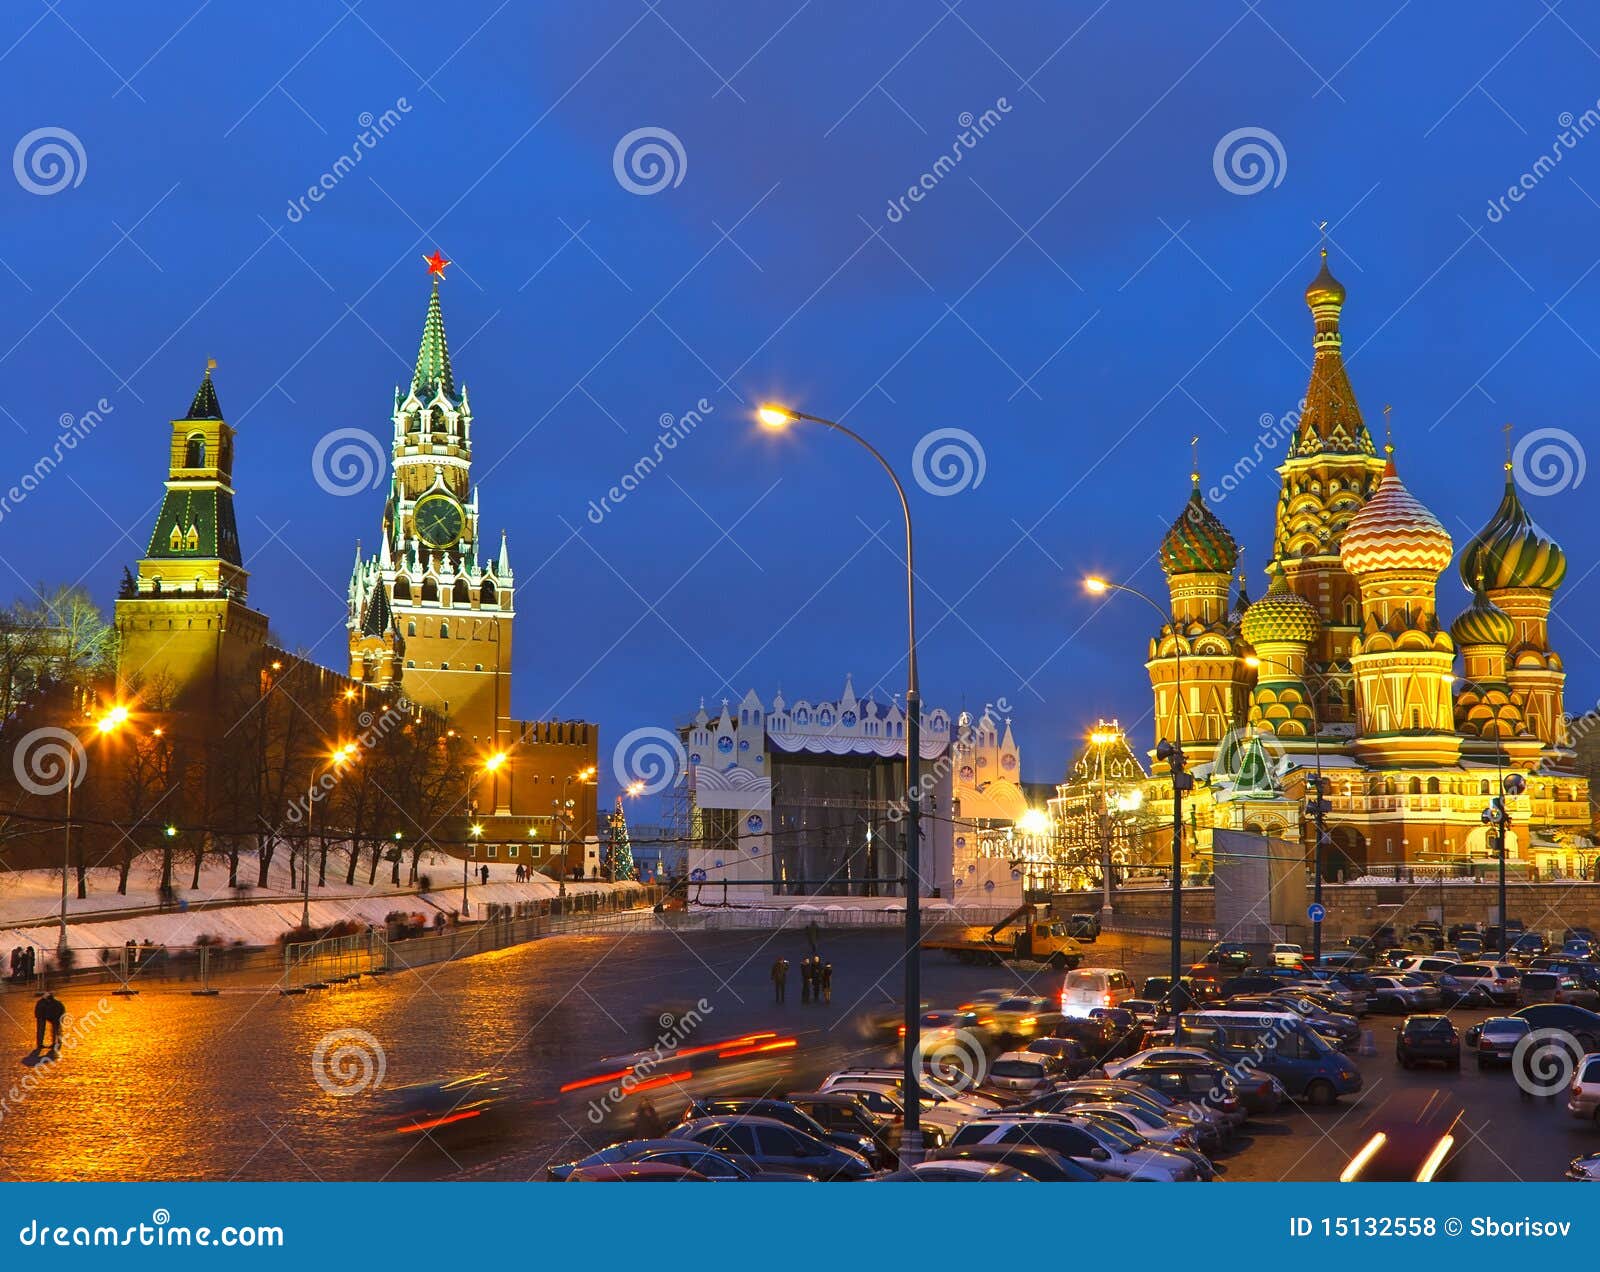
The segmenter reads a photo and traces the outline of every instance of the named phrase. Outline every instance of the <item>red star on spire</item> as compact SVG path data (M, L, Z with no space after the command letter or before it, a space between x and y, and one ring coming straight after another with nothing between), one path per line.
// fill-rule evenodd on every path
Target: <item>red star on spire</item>
M424 254L423 259L427 263L429 275L442 280L445 267L452 263L442 253L436 249L435 253L431 256Z

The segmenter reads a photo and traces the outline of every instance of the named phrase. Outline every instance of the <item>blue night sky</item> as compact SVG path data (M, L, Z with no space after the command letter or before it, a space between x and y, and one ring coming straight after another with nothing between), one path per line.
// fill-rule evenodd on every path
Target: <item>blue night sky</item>
M0 39L0 115L7 150L37 127L70 131L86 156L81 182L44 196L0 178L0 430L14 475L52 447L60 418L108 402L106 422L0 523L6 593L81 578L109 608L122 567L141 555L161 490L169 418L184 411L209 355L225 415L239 430L237 501L254 602L286 643L345 666L345 587L357 538L375 542L383 492L334 497L314 480L312 453L331 430L364 429L387 445L392 386L409 379L428 295L424 251L455 259L442 292L457 378L470 386L484 527L508 529L518 584L515 714L599 720L603 753L628 729L684 720L699 701L782 687L790 698L903 687L899 511L871 459L821 430L765 435L749 413L767 395L846 421L876 441L908 480L919 532L925 697L951 708L1009 702L1030 779L1059 778L1075 738L1104 713L1150 741L1143 647L1155 617L1129 598L1091 605L1077 583L1087 568L1160 590L1155 543L1186 500L1192 434L1209 484L1247 455L1255 470L1216 509L1243 545L1257 595L1272 527L1281 441L1255 459L1262 418L1293 409L1308 378L1311 324L1302 296L1327 218L1332 266L1348 288L1344 349L1369 426L1393 403L1397 458L1409 486L1464 544L1498 501L1505 421L1589 437L1600 357L1600 136L1557 135L1600 98L1600 17L1577 6L1382 6L891 3L586 0L582 3L125 5L13 0ZM1526 501L1573 559L1551 634L1569 665L1568 708L1586 709L1600 690L1596 525L1582 486ZM983 448L982 483L945 497L911 484L917 441L939 428L968 429ZM677 185L635 195L613 173L618 140L639 127L669 130L686 156ZM1218 141L1241 127L1273 135L1286 158L1259 192L1230 193L1213 170ZM588 511L655 443L660 419L704 400L712 411L640 486L594 524ZM398 120L316 204L290 206L359 143L364 112ZM988 108L997 120L905 213L889 210ZM1489 204L1554 151L1562 159L1503 213ZM1453 572L1440 582L1446 619L1467 600Z

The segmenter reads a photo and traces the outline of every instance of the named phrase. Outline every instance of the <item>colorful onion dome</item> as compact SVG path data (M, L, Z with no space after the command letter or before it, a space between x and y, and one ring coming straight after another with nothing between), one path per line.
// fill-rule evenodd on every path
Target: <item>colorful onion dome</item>
M1449 565L1453 552L1452 538L1438 519L1404 487L1391 458L1377 489L1352 519L1343 534L1340 547L1341 562L1346 570L1356 576L1387 571L1425 572L1437 575Z
M1205 503L1196 476L1192 493L1183 511L1162 540L1159 550L1163 570L1170 576L1187 573L1231 573L1238 558L1238 547L1232 535Z
M1512 618L1490 600L1480 584L1474 591L1472 603L1451 623L1450 632L1458 646L1483 645L1508 646L1515 637L1516 627Z
M1241 623L1241 633L1246 642L1253 646L1266 642L1299 642L1308 644L1316 638L1320 630L1320 618L1314 604L1289 589L1283 569L1276 563L1269 567L1271 582L1266 593L1249 607Z
M1321 267L1318 274L1306 288L1305 296L1306 302L1313 310L1324 305L1342 306L1346 298L1346 288L1332 275L1327 262L1327 253L1324 249L1321 254Z
M1504 495L1493 516L1461 553L1459 567L1462 578L1470 588L1481 577L1485 588L1491 591L1510 588L1531 588L1553 591L1563 583L1567 568L1567 560L1561 547L1533 521L1521 503L1509 465Z

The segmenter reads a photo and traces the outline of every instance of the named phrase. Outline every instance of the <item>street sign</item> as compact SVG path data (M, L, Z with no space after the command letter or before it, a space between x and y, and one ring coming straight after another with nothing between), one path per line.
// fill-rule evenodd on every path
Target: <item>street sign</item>
M1319 903L1312 903L1307 910L1308 919L1313 923L1320 923L1325 919L1326 913L1325 907Z

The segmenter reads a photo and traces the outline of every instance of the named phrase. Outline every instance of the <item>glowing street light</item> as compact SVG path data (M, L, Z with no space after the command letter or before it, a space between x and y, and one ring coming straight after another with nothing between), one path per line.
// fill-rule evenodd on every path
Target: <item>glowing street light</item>
M907 1041L919 1035L921 1007L920 974L921 917L920 906L920 718L921 704L917 654L913 530L909 501L898 476L883 454L864 437L837 421L799 411L780 403L769 402L760 405L755 413L762 425L776 432L799 420L814 423L844 436L871 454L893 484L903 516L905 535L907 658L905 804L903 861L905 894L904 1021ZM904 1049L903 1083L905 1115L901 1138L901 1162L910 1163L921 1160L921 1079L916 1048L908 1045Z

